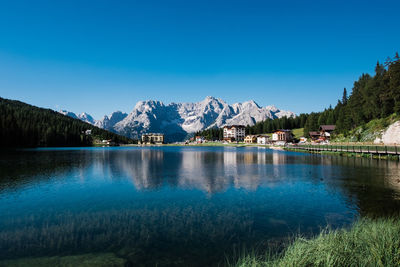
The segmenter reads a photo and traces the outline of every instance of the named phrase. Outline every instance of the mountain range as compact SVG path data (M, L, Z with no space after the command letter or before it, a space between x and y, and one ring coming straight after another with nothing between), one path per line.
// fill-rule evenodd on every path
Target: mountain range
M241 103L237 103L230 105L221 99L208 96L202 101L194 103L171 103L167 105L159 101L148 100L138 102L129 114L118 111L114 112L109 116L105 115L102 119L96 120L87 113L82 113L78 115L64 110L59 112L70 117L77 118L101 128L132 138L139 138L142 134L151 132L164 133L166 142L178 141L182 140L193 133L209 128L235 124L252 126L257 122L276 118L297 116L293 112L281 110L273 106L260 107L256 102L252 100Z

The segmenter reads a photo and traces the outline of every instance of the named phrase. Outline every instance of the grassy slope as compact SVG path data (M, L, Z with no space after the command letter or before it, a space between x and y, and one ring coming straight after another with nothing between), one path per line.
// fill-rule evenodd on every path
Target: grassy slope
M296 128L298 129L293 129L292 132L297 140L298 138L299 140L299 138L304 136L303 131L304 133L304 128Z
M397 219L380 219L376 220L364 219L354 224L348 231L344 229L329 231L322 231L320 235L312 239L297 238L281 255L260 257L253 255L247 255L241 258L234 266L240 267L251 266L346 266L400 266L400 221Z
M376 138L381 136L381 132L387 128L391 124L399 120L400 120L400 115L396 114L392 114L391 116L385 118L372 120L364 125L358 127L351 131L345 136L341 134L334 138L333 142L373 142Z

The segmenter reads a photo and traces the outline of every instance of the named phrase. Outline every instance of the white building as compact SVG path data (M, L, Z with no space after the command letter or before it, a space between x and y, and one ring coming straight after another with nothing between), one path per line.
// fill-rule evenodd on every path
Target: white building
M270 136L266 135L259 135L257 138L257 144L265 144L263 145L267 144L270 140Z
M141 144L163 144L164 142L164 134L158 133L150 133L146 134L143 134L141 138Z
M223 134L224 140L229 141L243 141L245 137L245 126L241 125L233 125L229 126L224 126L223 130Z
M299 143L306 143L307 142L307 138L305 137L300 137L299 139Z
M198 143L204 143L205 142L205 138L202 136L196 136L194 139L195 142Z
M291 131L292 130L278 130L273 133L272 138L273 141L280 141L289 142L293 140L293 135Z
M113 141L112 140L112 139L108 140L102 140L102 144L105 145L114 146L117 144Z

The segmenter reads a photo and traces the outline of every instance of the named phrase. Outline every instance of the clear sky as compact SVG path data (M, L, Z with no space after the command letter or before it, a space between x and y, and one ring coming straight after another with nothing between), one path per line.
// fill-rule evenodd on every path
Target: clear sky
M344 87L352 88L353 81L363 73L372 73L377 60L383 61L400 49L400 1L329 1L325 0L313 1L251 1L216 1L185 0L179 1L39 1L0 1L0 96L23 101L34 105L56 109L66 109L77 113L88 112L97 119L116 110L130 112L137 101L151 99L166 103L199 101L210 95L224 99L228 103L241 102L252 99L262 106L273 104L282 109L292 110L296 113L318 111L336 102L341 96Z

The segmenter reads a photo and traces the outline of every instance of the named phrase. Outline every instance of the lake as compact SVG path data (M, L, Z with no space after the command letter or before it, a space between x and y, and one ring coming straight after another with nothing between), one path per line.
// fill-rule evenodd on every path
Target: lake
M103 262L110 261L109 265L136 266L222 266L245 251L263 252L269 249L279 251L290 238L299 234L310 236L328 226L334 228L347 226L360 217L372 217L387 216L400 211L400 162L373 159L326 156L296 152L278 151L254 147L166 147L64 148L4 151L0 155L0 266L7 265L4 260L61 256L75 260L80 259L79 255L94 255Z

